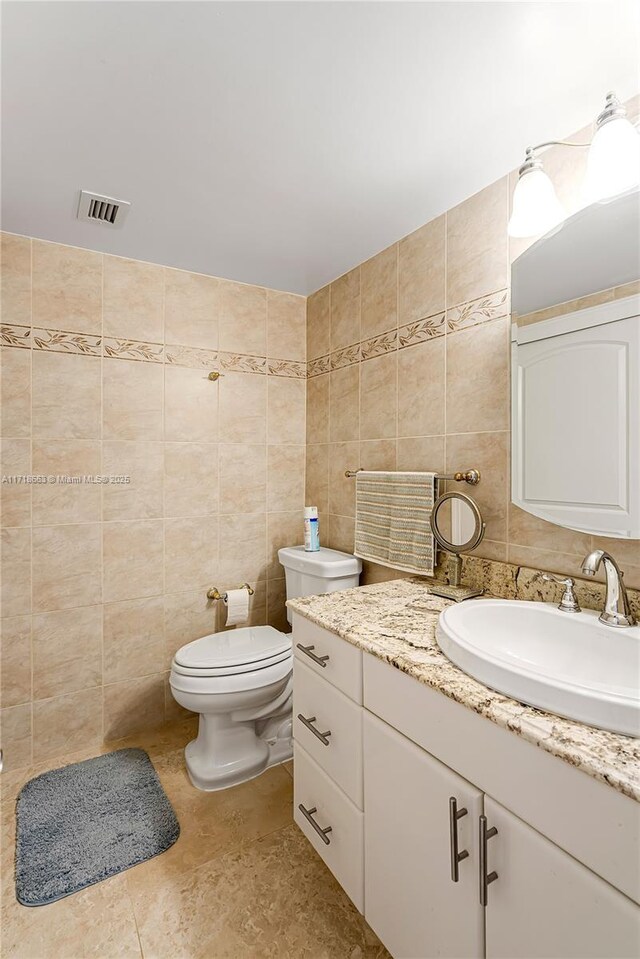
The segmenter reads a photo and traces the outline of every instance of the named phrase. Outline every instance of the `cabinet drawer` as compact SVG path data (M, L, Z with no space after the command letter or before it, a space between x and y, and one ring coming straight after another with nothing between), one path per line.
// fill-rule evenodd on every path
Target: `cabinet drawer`
M363 814L323 771L299 744L294 743L294 819L357 908L362 914L364 906ZM318 827L313 825L300 809L302 804ZM331 827L325 835L326 843L318 831Z
M356 703L362 704L362 654L360 650L334 634L299 615L294 613L293 624L293 645L296 658L305 663L311 670L330 682Z
M362 717L363 709L297 659L294 666L293 717L294 737L359 808L363 809L362 760ZM300 718L307 719L307 725ZM317 732L310 729L310 724ZM320 738L323 733L329 734Z

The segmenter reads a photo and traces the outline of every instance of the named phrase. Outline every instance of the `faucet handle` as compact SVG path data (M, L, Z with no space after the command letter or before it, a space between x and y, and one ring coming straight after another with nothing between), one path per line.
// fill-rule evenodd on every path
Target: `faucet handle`
M544 573L542 579L547 582L552 582L564 586L564 590L558 608L561 611L572 612L579 613L581 610L574 592L575 582L571 577L564 578L555 576L552 574Z

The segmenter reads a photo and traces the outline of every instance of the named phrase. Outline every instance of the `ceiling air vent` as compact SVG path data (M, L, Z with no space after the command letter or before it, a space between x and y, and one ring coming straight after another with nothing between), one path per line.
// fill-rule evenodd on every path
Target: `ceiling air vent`
M93 222L98 222L111 227L120 227L125 219L131 204L127 201L120 200L110 197L92 193L82 190L80 194L77 217L81 220L85 220Z

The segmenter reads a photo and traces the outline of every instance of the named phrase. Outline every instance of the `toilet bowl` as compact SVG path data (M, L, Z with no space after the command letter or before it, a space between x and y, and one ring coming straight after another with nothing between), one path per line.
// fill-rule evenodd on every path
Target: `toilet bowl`
M193 784L200 789L208 791L220 790L256 777L268 767L292 758L292 685L293 659L291 637L269 626L236 628L208 635L189 643L177 651L171 667L170 686L175 700L184 707L199 714L198 736L185 749L187 771ZM352 555L324 547L309 553L303 547L283 547L277 552L285 573L287 598L315 595L357 586L362 566L361 561ZM287 618L291 623L291 611L287 609Z
M187 771L193 784L201 790L213 791L229 787L253 778L270 766L284 762L292 757L292 737L291 710L293 657L290 637L269 626L257 626L208 635L186 645L176 652L171 668L170 683L173 696L183 707L199 714L198 736L185 749Z

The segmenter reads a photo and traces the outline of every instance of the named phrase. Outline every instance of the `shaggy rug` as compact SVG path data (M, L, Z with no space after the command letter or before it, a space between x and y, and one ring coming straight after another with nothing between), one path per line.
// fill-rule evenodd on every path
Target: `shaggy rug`
M45 773L25 783L17 799L16 892L18 901L25 906L44 905L65 897L164 852L178 840L180 827L170 802L165 793L147 753L140 749L124 749Z

